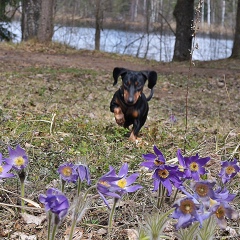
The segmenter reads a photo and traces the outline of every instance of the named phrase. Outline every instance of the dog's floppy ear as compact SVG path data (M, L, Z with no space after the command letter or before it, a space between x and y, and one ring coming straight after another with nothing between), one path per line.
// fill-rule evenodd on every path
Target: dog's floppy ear
M154 71L143 71L142 73L146 78L147 80L148 78L148 88L150 89L154 89L152 88L156 85L157 79L157 73Z
M124 68L115 67L113 71L113 75L114 81L113 86L117 84L118 79L121 74L122 77L122 75L127 73L128 70Z

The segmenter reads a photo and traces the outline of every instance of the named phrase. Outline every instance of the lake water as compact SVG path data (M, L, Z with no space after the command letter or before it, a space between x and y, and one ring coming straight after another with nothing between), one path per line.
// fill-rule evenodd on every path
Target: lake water
M132 55L132 56L145 57L148 59L155 59L153 60L168 62L172 60L175 40L174 35L166 34L162 35L153 33L148 35L141 33L129 32L118 30L110 30L104 29L101 33L101 50L107 52ZM95 32L95 28L69 27L62 27L56 26L53 38L53 41L60 42L71 46L77 49L86 49L93 50L95 45L94 40ZM215 60L229 57L232 51L233 41L229 39L218 39L207 37L197 37L195 41L198 45L198 49L194 50L193 55L193 60ZM21 30L19 22L13 22L10 29L12 31L17 35L15 42L20 42L21 38Z

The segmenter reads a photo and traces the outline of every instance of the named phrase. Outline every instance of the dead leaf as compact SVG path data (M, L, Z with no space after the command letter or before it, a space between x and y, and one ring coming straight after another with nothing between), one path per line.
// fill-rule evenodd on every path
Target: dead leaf
M36 235L31 235L29 236L21 232L16 232L11 235L11 239L27 240L37 240L37 239Z
M127 232L128 238L130 240L137 240L138 238L138 232L134 229L126 229L125 231Z
M74 231L73 238L73 240L80 240L82 238L83 234L83 230L81 228L77 228L77 226ZM72 227L68 227L65 232L65 234L64 232L65 235L64 239L67 240L69 239L69 236L71 228Z
M21 213L21 215L24 221L28 224L35 223L33 224L40 225L46 218L46 214L38 215L39 216L32 215L25 213Z

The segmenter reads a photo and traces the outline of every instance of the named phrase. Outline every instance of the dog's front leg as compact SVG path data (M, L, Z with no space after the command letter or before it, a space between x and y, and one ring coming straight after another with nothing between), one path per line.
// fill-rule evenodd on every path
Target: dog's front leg
M120 107L116 107L115 109L114 107L114 114L116 122L118 125L123 126L125 122L124 114L123 113Z
M129 140L135 142L138 138L138 134L142 126L141 127L141 123L139 119L135 119L133 124L133 128L129 138Z

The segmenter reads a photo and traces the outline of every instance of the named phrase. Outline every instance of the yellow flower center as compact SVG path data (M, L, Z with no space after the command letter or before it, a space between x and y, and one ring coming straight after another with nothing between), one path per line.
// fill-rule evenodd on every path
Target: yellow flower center
M190 214L194 211L195 207L194 202L192 200L188 199L181 201L180 206L180 210L185 214Z
M163 162L158 160L159 159L155 159L154 162L155 165L158 166L165 164Z
M193 171L198 171L199 167L199 166L196 162L192 162L190 165L190 170Z
M4 167L0 166L0 175L3 171L3 168Z
M25 161L23 158L24 157L18 156L20 157L16 157L14 160L14 164L17 166L21 166L24 165Z
M72 174L72 168L68 166L64 167L62 170L62 174L67 177L71 176Z
M217 217L217 218L221 219L224 218L225 214L225 210L223 206L219 206L215 213Z
M117 182L117 185L121 188L125 188L127 184L127 182L125 178L121 179Z
M167 178L169 176L169 172L165 169L161 170L158 170L158 175L162 178Z
M209 187L207 185L203 184L197 184L196 188L196 192L200 197L204 197L207 196L207 195L209 191Z
M235 173L235 168L232 166L228 166L228 168L227 166L225 170L226 174L230 175L234 173Z

